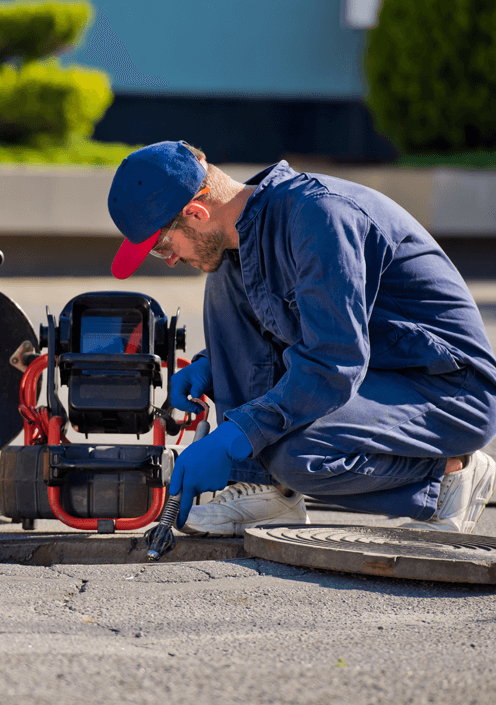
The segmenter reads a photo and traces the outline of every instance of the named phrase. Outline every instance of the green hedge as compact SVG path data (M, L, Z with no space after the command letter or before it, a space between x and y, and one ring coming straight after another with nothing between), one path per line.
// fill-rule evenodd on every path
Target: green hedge
M444 154L428 153L430 154L407 154L400 156L396 162L396 166L407 167L448 167L470 169L496 169L496 151L481 151Z
M37 137L30 146L20 145L16 146L0 144L0 164L12 165L17 164L31 165L36 166L49 164L62 166L66 165L113 166L119 165L126 156L143 145L132 146L120 143L105 143L92 140L80 139L71 140L65 147L54 145L52 141Z
M28 63L18 70L6 65L0 70L0 142L27 143L36 135L44 134L59 142L65 140L70 135L91 136L95 122L99 120L113 101L113 95L108 77L103 72L81 68L61 68L57 60Z
M79 0L78 2L46 2L34 4L29 2L0 3L0 62L16 57L20 57L24 60L31 61L57 52L65 47L77 44L93 16L91 3Z
M403 151L409 153L453 153L468 150L495 150L496 144L496 4L490 0L384 0L378 26L371 31L366 62L369 85L368 103L376 117L379 128Z

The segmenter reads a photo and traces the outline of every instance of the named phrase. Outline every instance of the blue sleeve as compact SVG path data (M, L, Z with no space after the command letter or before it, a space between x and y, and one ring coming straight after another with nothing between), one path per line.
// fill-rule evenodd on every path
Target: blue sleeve
M304 200L289 222L288 235L296 269L294 314L300 316L301 338L283 352L286 373L268 393L226 413L226 417L238 424L250 440L254 455L283 436L341 407L354 395L365 375L369 358L368 321L371 307L379 286L381 273L380 256L367 267L365 260L365 243L369 227L368 217L349 200L326 193Z
M207 357L207 353L206 348L202 350L195 354L191 360L191 364L202 357Z

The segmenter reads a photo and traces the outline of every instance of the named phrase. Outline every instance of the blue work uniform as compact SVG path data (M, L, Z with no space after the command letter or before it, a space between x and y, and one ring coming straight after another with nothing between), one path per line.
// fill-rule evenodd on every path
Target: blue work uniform
M234 468L230 479L265 484L280 483L305 494L351 509L427 520L434 512L447 457L470 453L484 446L496 433L496 362L476 304L457 270L427 231L398 204L370 188L329 176L294 172L284 160L246 182L256 186L237 222L239 250L227 250L220 269L207 277L204 314L206 350L212 369L217 420L230 419L248 436L254 455Z

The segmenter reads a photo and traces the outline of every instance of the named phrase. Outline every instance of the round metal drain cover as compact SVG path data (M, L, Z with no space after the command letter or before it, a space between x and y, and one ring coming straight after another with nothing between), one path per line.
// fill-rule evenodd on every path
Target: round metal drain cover
M342 525L302 525L289 527L279 526L259 527L246 530L244 546L249 555L287 564L323 569L410 579L487 584L496 584L496 538L436 531Z

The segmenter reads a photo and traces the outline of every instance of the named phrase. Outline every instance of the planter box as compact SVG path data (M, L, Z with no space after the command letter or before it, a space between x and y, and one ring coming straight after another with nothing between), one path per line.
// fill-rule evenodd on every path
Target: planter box
M108 213L107 206L107 198L115 168L45 167L20 167L0 167L0 211L2 215L0 225L0 234L7 235L27 234L46 235L119 235Z
M325 173L367 185L385 194L400 204L415 217L434 235L487 236L496 235L496 171L444 168L346 167L311 161L290 163L296 170ZM107 211L107 198L115 168L45 167L0 167L0 234L120 236ZM259 165L229 165L219 165L236 180L245 181L263 167Z
M437 237L448 236L496 236L496 170L469 170L454 168L400 168L387 166L353 167L334 165L317 161L299 162L291 161L291 166L298 171L302 171L327 174L362 184L383 193L401 205L417 219L427 230ZM228 165L225 170L238 180L245 181L259 168L254 165Z
M400 204L416 218L428 231L437 236L448 235L473 235L486 236L496 234L496 171L488 170L470 170L451 168L419 168L415 169L384 167L365 169L348 169L344 168L332 171L334 175L367 185L385 194Z

